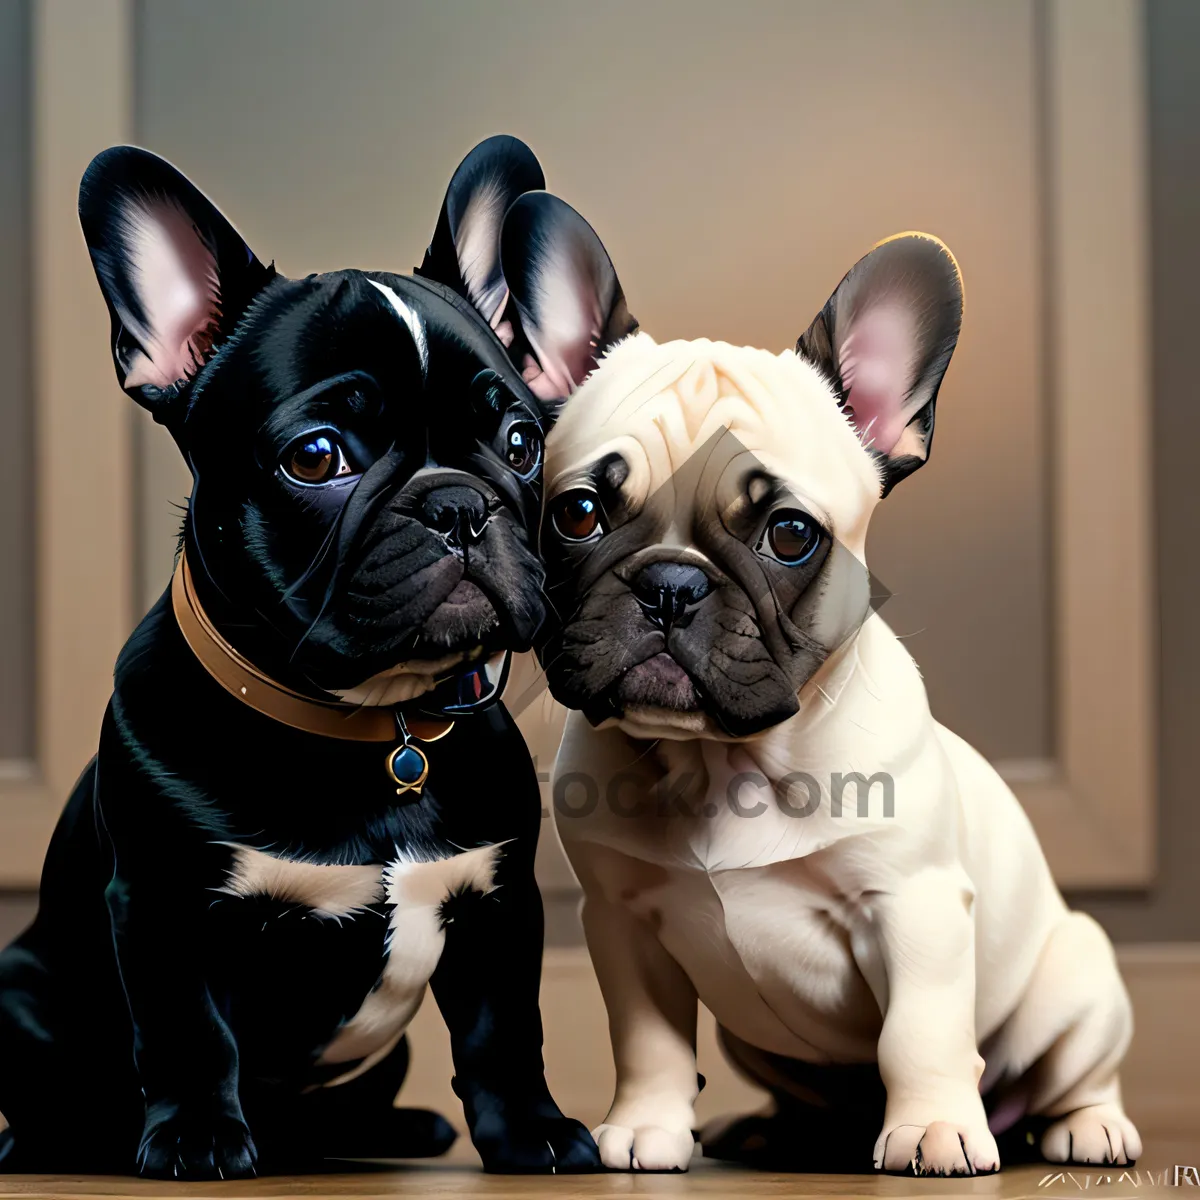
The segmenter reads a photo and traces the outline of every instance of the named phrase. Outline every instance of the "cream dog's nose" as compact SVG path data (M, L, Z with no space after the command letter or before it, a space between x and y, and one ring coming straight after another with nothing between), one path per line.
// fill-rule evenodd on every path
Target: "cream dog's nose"
M697 566L682 563L656 562L641 569L633 579L631 586L634 595L651 621L666 632L671 626L680 624L692 607L704 599L712 591L712 584L705 572Z

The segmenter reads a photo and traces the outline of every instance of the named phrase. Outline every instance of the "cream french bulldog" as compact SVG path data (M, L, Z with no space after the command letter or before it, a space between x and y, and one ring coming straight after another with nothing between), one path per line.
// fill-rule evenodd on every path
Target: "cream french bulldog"
M931 716L917 664L871 606L864 543L876 503L929 457L937 392L958 337L963 303L959 269L945 245L924 234L903 234L879 245L848 273L794 350L778 354L703 340L658 344L640 332L614 347L568 401L548 441L542 550L558 624L541 654L554 696L571 708L555 773L557 829L584 890L583 925L608 1010L618 1082L610 1111L595 1133L606 1166L634 1170L686 1170L694 1150L697 1000L712 1010L733 1064L774 1096L770 1112L701 1134L706 1153L752 1161L814 1161L840 1137L879 1170L967 1176L999 1168L998 1133L1033 1128L1049 1161L1129 1163L1142 1145L1122 1106L1117 1070L1131 1035L1131 1007L1106 936L1090 917L1067 910L1019 803L989 763ZM553 306L559 322L586 324L594 315L565 295Z

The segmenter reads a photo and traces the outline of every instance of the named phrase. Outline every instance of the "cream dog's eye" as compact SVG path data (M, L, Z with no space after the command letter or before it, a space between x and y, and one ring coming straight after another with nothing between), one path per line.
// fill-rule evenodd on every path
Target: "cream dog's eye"
M569 541L586 541L600 529L600 506L596 494L583 490L575 490L556 498L551 507L551 516L554 527L561 537Z
M773 555L784 565L797 566L809 560L820 544L821 528L809 517L800 511L789 511L775 515L768 529L766 540Z

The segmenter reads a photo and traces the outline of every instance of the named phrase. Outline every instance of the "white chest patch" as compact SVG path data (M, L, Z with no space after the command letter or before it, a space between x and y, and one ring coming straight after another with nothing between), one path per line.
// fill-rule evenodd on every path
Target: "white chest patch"
M366 906L384 900L383 867L376 865L328 865L284 858L236 844L229 844L234 858L226 885L220 891L229 895L243 897L265 897L285 903L303 904L319 916L334 918L348 917Z
M234 860L223 893L239 897L266 896L280 901L305 905L316 915L336 919L349 918L369 904L384 903L391 909L383 969L378 984L364 999L357 1013L342 1026L320 1057L321 1064L354 1063L353 1067L326 1086L344 1082L369 1069L391 1051L418 1009L444 947L445 935L441 911L443 903L453 895L471 891L485 895L495 890L495 868L505 842L439 858L418 860L401 857L385 865L327 865L286 859L239 845L232 845Z

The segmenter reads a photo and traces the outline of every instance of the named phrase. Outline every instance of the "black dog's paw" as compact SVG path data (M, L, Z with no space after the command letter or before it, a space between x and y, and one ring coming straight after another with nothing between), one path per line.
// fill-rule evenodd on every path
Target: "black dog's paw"
M445 1154L457 1139L457 1133L445 1118L431 1110L396 1107L377 1111L353 1109L326 1115L314 1131L313 1140L321 1144L325 1156L352 1158L429 1158Z
M496 1136L483 1136L477 1129L475 1142L486 1172L504 1174L560 1174L598 1172L603 1170L595 1143L585 1126L569 1117L552 1117L510 1123Z
M140 1175L149 1178L185 1180L246 1179L256 1176L257 1151L248 1129L243 1122L229 1117L199 1118L180 1113L163 1120L147 1124L139 1149L138 1170Z
M448 1152L458 1137L456 1131L443 1116L430 1110L397 1107L382 1115L378 1127L381 1134L381 1145L387 1147L387 1157L410 1158L437 1157Z

